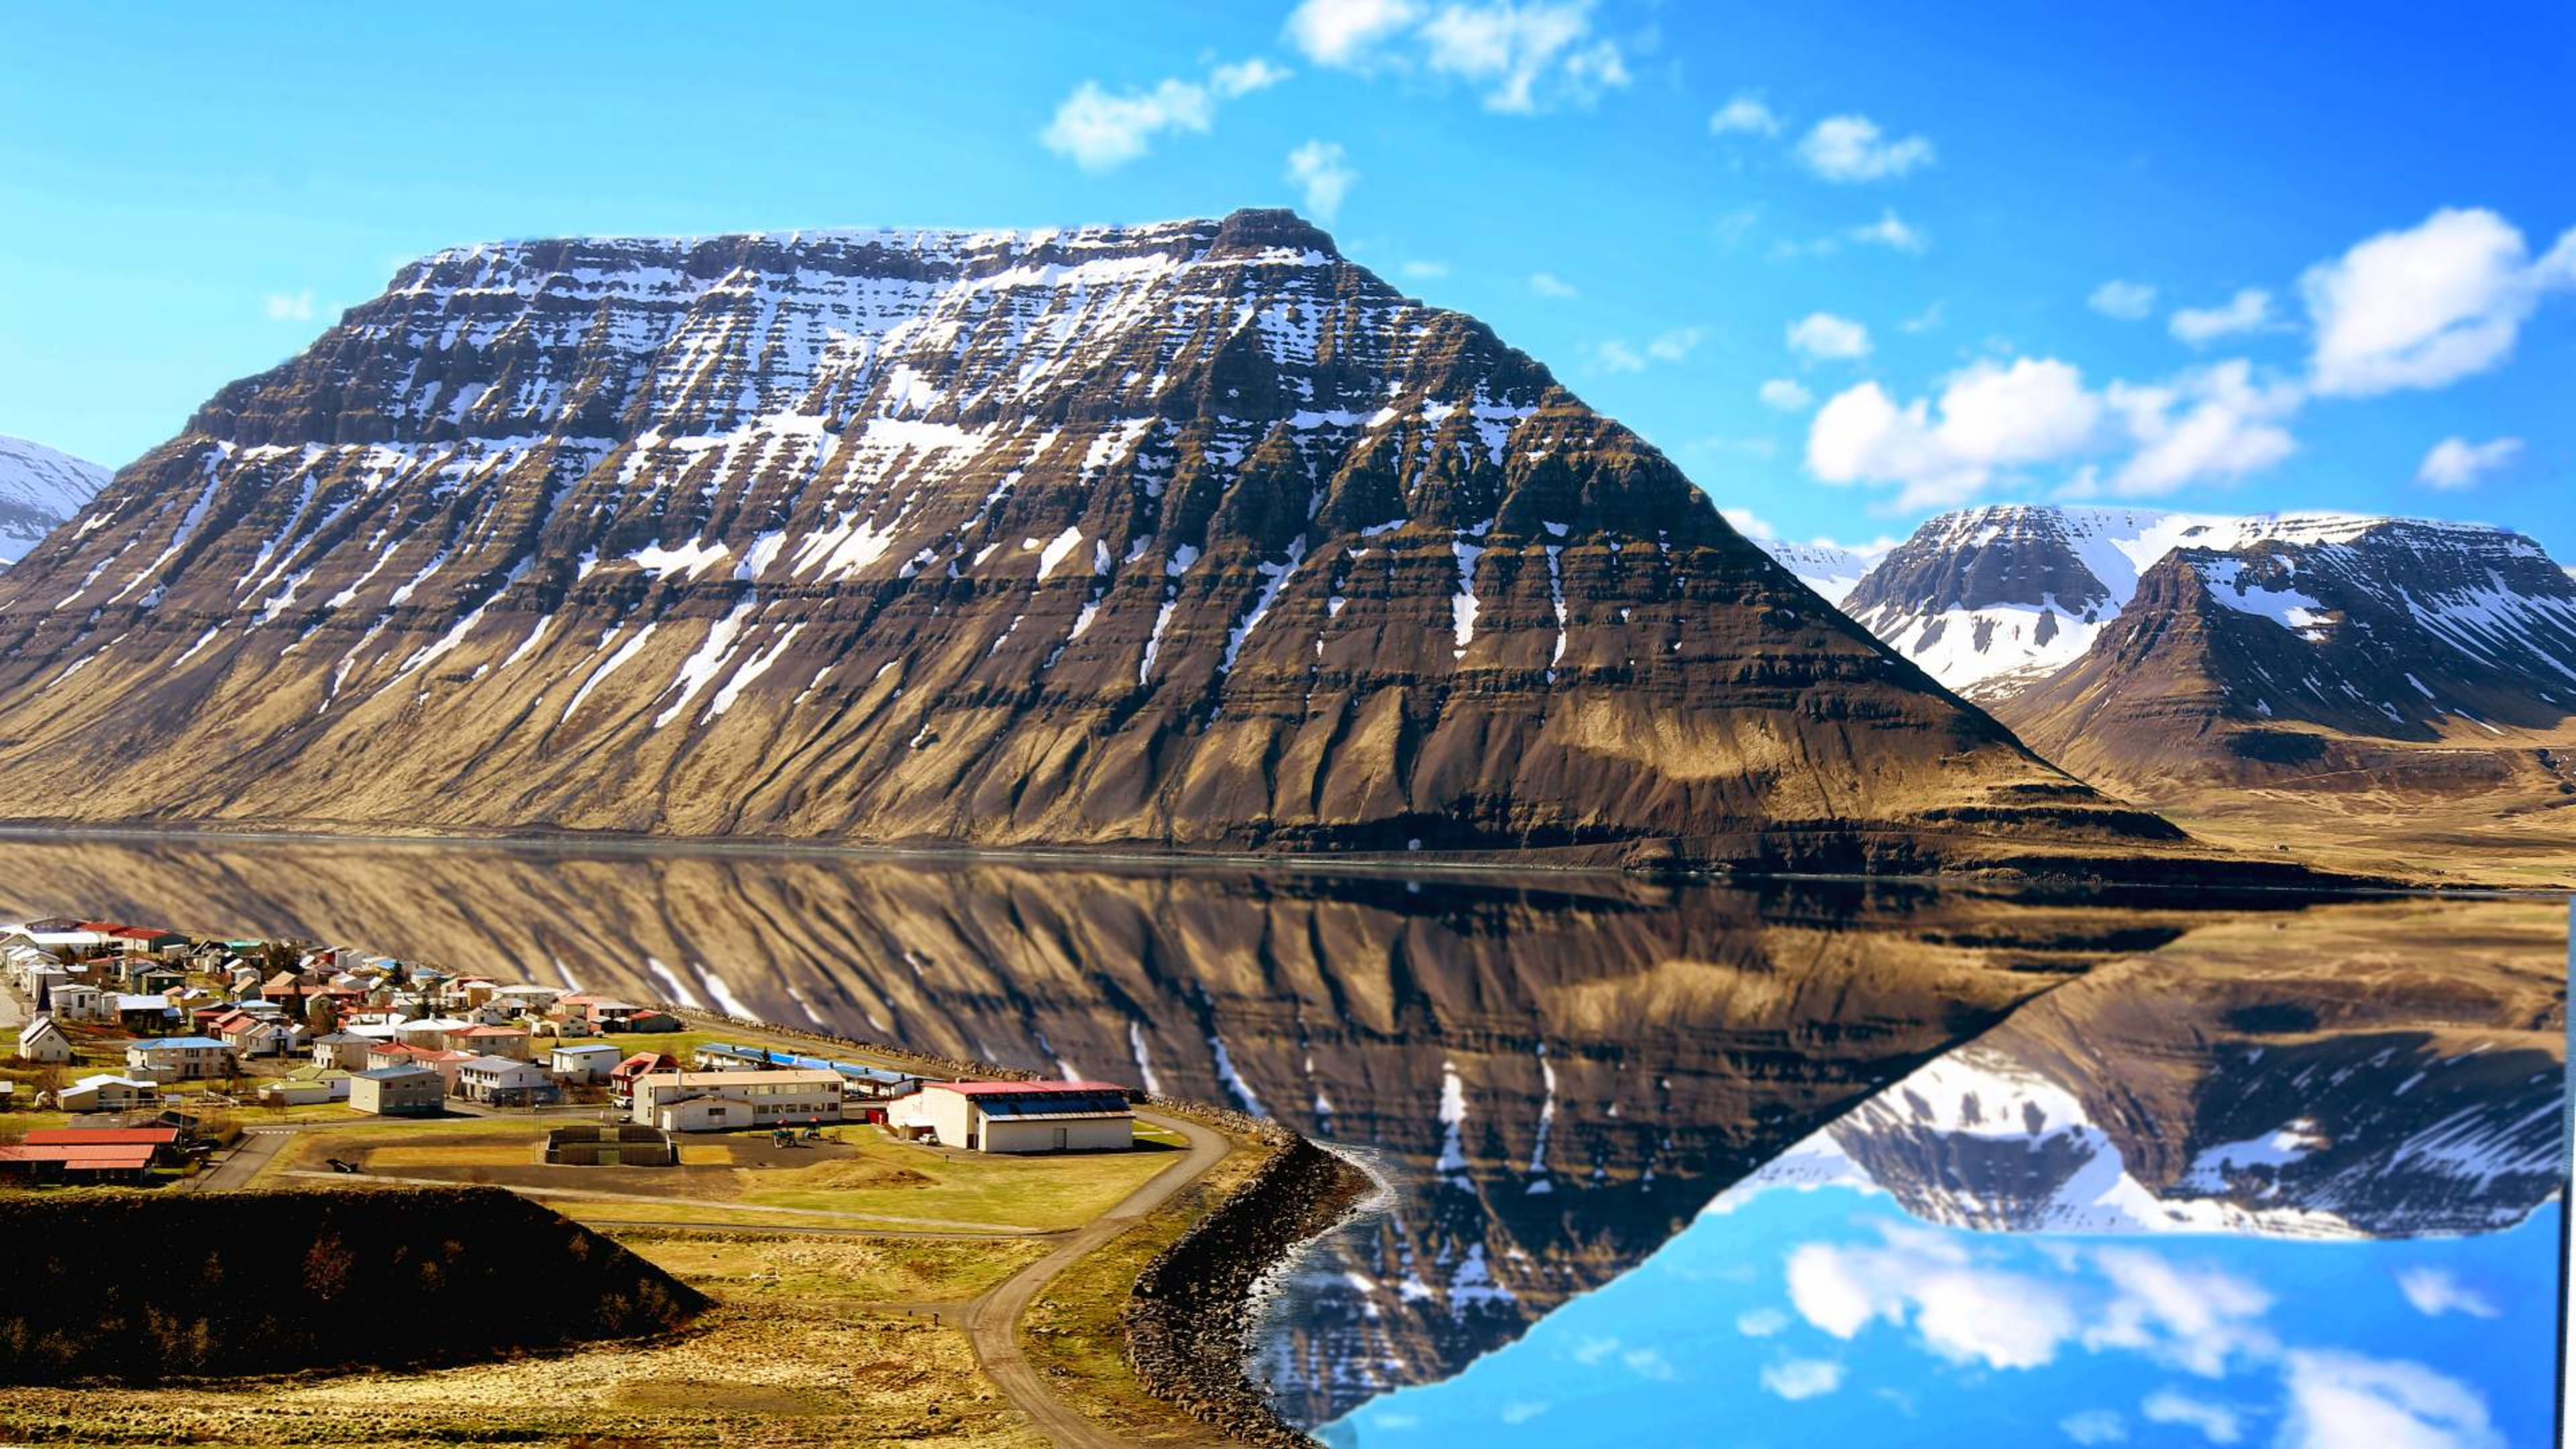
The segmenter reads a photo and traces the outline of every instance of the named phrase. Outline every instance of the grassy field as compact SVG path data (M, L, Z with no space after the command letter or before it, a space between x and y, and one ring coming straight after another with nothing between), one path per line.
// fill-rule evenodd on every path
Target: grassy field
M259 1185L277 1185L285 1172L315 1170L332 1156L359 1161L370 1175L475 1182L542 1191L549 1204L578 1218L775 1225L783 1215L732 1210L775 1208L871 1218L1049 1231L1077 1226L1100 1215L1182 1156L1177 1148L1149 1141L1132 1153L1005 1157L897 1143L869 1126L829 1129L825 1146L778 1149L763 1132L687 1141L679 1168L549 1167L542 1162L546 1122L464 1119L455 1121L381 1122L300 1134L263 1168ZM570 1194L607 1193L592 1203Z
M755 1299L843 1300L910 1303L966 1302L1045 1255L1052 1245L1043 1240L999 1241L898 1238L835 1238L662 1232L628 1229L611 1233L621 1243L705 1292Z
M1056 1381L1080 1387L1065 1398L1120 1438L1133 1444L1204 1443L1209 1430L1171 1405L1148 1394L1125 1363L1120 1312L1144 1266L1249 1177L1267 1157L1262 1147L1239 1140L1235 1151L1139 1224L1062 1272L1031 1305L1022 1322L1021 1347L1033 1366Z

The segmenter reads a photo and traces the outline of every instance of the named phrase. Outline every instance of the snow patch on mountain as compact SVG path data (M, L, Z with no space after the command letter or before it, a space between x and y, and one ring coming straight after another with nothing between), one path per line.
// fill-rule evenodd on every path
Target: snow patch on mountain
M111 474L108 469L35 442L0 435L0 568L15 562L56 527L70 520L106 485Z

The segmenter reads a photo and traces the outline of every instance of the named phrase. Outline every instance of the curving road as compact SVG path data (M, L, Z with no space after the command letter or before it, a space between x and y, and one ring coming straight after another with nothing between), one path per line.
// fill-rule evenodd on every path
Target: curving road
M1231 1143L1219 1132L1182 1119L1138 1110L1136 1117L1184 1136L1190 1145L1184 1161L1156 1175L1101 1217L1068 1235L1054 1251L969 1304L966 1322L978 1360L1003 1393L1057 1449L1124 1449L1125 1442L1055 1397L1049 1385L1026 1361L1016 1336L1019 1319L1040 1291L1072 1262L1102 1246L1212 1169L1231 1149Z

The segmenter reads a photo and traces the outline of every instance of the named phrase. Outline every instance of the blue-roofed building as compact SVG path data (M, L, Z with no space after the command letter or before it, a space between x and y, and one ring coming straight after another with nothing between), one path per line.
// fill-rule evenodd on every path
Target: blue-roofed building
M847 1097L866 1100L885 1100L915 1092L924 1079L892 1069L750 1045L709 1042L696 1048L695 1065L701 1070L770 1070L831 1071L843 1077Z
M128 1070L160 1083L208 1079L232 1075L235 1070L234 1052L223 1041L207 1036L178 1036L141 1040L127 1046Z

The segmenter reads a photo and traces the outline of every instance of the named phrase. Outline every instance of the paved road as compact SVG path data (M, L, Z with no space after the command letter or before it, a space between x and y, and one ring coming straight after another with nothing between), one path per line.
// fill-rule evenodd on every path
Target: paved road
M1138 1111L1137 1118L1178 1133L1190 1142L1186 1159L1154 1177L1103 1216L1067 1236L1053 1252L972 1302L966 1315L975 1353L985 1370L1003 1392L1058 1449L1122 1449L1123 1441L1100 1428L1094 1421L1057 1399L1043 1377L1026 1361L1017 1339L1018 1321L1039 1292L1072 1262L1099 1248L1207 1172L1228 1154L1231 1144L1222 1134L1186 1120Z

